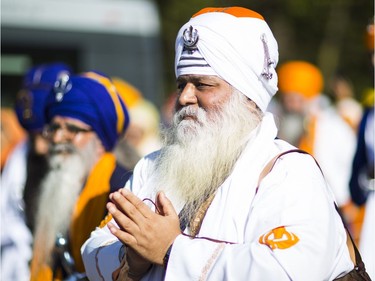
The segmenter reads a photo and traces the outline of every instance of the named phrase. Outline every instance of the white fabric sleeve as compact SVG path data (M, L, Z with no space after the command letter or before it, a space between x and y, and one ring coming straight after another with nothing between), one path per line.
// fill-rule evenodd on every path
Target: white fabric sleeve
M91 234L90 238L85 242L81 248L82 258L84 263L86 274L89 280L94 281L99 280L112 281L112 274L120 265L119 257L119 253L122 243L114 236L110 232L106 225L105 227L101 228L96 228Z
M290 278L280 265L275 258L272 258L272 251L268 248L257 243L241 244L232 244L218 243L203 239L193 239L180 235L175 240L170 256L165 280L229 280L277 280L281 281L286 280L291 280Z
M105 280L112 281L112 273L120 266L119 253L122 244L115 236L111 234L107 226L101 228L97 227L91 234L90 238L82 245L81 250L82 257L84 264L86 273L90 281L91 280ZM137 164L134 170L133 175L126 183L124 187L136 193L139 192L142 185L144 176L145 176L149 161L150 158L152 162L155 153L141 159ZM111 222L116 225L116 223L112 218Z
M353 268L346 245L346 233L341 220L334 207L333 199L323 180L321 173L311 158L309 166L303 164L302 156L296 156L300 159L298 167L288 161L280 160L286 162L285 166L278 163L272 172L272 176L264 178L259 191L254 201L248 223L249 233L256 233L247 235L246 228L238 237L244 236L245 241L237 244L219 243L204 239L194 239L181 235L174 242L169 260L165 280L279 280L301 280L305 281L332 280L341 274L349 271ZM273 249L259 242L261 235L283 226L288 232L298 237L299 241L293 246L283 249L278 248ZM290 165L295 166L291 170Z

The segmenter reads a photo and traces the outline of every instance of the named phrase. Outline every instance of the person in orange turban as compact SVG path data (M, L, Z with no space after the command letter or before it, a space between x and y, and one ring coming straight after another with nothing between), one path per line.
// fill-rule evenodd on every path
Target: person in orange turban
M293 138L292 142L298 147L312 154L319 162L322 168L326 178L334 193L337 204L342 210L348 221L351 215L352 209L349 190L349 182L351 171L351 162L353 158L356 143L355 138L355 134L352 128L340 115L335 107L331 105L327 97L323 94L324 84L324 78L319 68L311 63L306 61L287 61L278 68L279 87L283 112L279 117L279 137L284 139Z

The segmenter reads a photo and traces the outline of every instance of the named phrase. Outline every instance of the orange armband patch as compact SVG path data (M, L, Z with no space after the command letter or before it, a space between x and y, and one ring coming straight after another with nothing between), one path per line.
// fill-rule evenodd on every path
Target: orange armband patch
M296 244L299 240L299 239L296 235L292 233L287 231L284 226L283 226L276 228L266 233L259 238L259 243L266 245L272 249L272 250L277 249L286 249Z

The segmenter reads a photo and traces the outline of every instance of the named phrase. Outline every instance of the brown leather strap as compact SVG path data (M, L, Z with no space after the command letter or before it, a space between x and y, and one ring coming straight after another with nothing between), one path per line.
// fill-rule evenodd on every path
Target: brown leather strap
M190 222L190 234L195 237L199 233L202 223L207 211L213 200L215 196L216 192L214 193L206 199L198 209Z
M364 264L358 249L355 244L353 239L339 210L338 207L334 201L335 208L340 216L347 233L347 247L348 247L351 259L357 268L364 269ZM284 155L296 152L310 155L314 160L324 176L323 172L319 164L315 158L312 155L305 151L300 149L293 149L291 150L285 151L277 155L269 161L263 169L259 176L258 183L256 189L256 193L257 193L261 182L265 176L271 172L278 159Z
M260 183L266 175L270 173L278 159L282 156L286 154L297 152L299 153L310 154L306 152L306 151L298 149L294 149L286 151L285 151L277 155L268 162L261 172L259 177L258 182L255 193L257 193L259 188ZM319 168L321 167L318 164Z

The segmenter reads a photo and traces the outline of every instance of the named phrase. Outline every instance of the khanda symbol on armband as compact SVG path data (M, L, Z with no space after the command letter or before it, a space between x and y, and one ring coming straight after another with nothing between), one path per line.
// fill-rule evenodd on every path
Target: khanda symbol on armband
M185 29L184 33L183 31L184 48L188 50L191 53L198 49L196 45L198 41L199 37L197 29L194 29L193 26L188 27L190 28Z
M281 226L274 229L262 235L259 239L259 243L262 244L266 245L273 250L276 249L286 249L291 247L298 243L299 239L294 233L287 231L285 227Z

